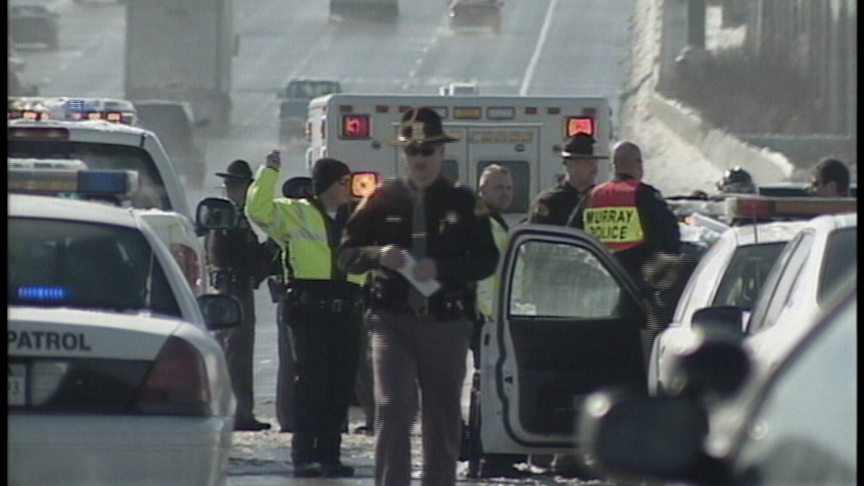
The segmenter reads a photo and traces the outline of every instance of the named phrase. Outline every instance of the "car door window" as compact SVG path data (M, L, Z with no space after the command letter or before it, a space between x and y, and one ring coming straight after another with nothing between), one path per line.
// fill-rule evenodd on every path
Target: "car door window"
M763 293L759 298L747 328L747 333L751 335L773 326L780 312L786 305L800 273L810 253L814 237L813 231L805 230L800 233L788 244L768 278Z
M825 261L820 278L818 297L820 303L830 296L840 282L844 281L851 272L855 272L857 268L857 226L837 230L830 235L828 239L825 257Z
M614 317L618 315L621 298L620 286L596 257L586 249L574 245L540 241L530 241L518 247L513 277L511 281L511 315L522 316L532 316L581 318ZM536 278L537 272L541 272L542 278Z
M721 281L711 306L735 306L747 311L751 310L773 265L784 248L785 242L742 246L737 249Z
M857 300L833 317L831 322L785 367L780 370L773 381L769 383L765 396L749 423L734 467L742 479L734 483L743 485L796 484L824 485L856 484L857 432Z

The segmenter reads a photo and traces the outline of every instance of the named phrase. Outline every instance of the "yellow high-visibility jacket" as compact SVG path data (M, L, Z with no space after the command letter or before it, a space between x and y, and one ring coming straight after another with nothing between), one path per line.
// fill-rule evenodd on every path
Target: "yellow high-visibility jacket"
M328 238L328 229L332 230L332 220L322 209L309 199L273 198L278 178L278 171L262 166L247 191L245 208L248 219L258 226L282 248L288 256L289 261L283 263L283 269L292 268L293 275L285 275L285 279L298 280L344 280L361 286L365 280L365 274L344 274L339 268L336 261L336 253L339 242L339 235Z

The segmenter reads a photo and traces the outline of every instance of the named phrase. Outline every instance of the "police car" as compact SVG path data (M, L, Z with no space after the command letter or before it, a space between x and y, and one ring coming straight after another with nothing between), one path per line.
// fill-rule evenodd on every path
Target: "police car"
M152 131L103 118L74 120L51 118L54 108L45 105L37 106L30 101L10 98L7 125L7 158L47 161L44 165L57 166L57 160L81 161L91 170L132 170L138 173L138 189L128 197L128 204L151 213L150 224L168 246L183 269L191 286L199 293L203 293L206 285L204 271L204 249L192 226L192 214L188 204L183 184L161 142ZM58 106L70 107L69 98Z
M810 225L807 218L823 214L855 210L855 200L850 198L834 199L812 198L771 198L752 196L730 198L724 202L728 211L727 218L731 221L785 219L792 220L731 226L704 255L688 281L677 304L672 323L654 338L649 359L648 387L651 394L665 394L677 385L672 383L672 357L683 348L689 345L694 335L694 315L702 309L710 307L733 307L741 312L741 322L746 322L757 301L772 269L789 241ZM742 327L740 322L737 328L740 334Z
M7 479L10 484L47 485L121 484L225 485L235 406L224 354L209 332L239 324L241 309L235 298L223 295L202 295L196 299L169 250L137 211L108 204L11 193L8 199L8 286ZM104 173L89 179L103 189L118 179L114 173Z
M842 283L835 296L826 300L827 312L813 320L800 316L789 316L805 325L808 331L796 337L789 353L779 361L776 370L765 376L755 373L742 344L724 338L723 334L705 333L704 338L680 356L679 369L683 381L691 384L689 393L674 397L639 397L621 390L605 390L591 396L579 423L581 456L605 477L634 484L743 485L766 484L857 485L858 411L857 374L857 281L853 278Z

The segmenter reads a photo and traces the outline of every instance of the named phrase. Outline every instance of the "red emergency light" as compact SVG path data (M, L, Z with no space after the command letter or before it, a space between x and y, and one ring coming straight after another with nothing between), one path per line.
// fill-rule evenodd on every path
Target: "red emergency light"
M340 138L347 139L365 139L370 137L371 133L371 121L369 115L344 115L341 117L340 130Z

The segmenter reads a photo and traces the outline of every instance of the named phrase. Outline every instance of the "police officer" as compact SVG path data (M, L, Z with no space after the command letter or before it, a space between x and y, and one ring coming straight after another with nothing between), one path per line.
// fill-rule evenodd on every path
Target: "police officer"
M810 194L819 197L849 197L850 177L850 172L847 166L841 160L830 158L823 158L813 168L811 172L811 184L809 190Z
M573 212L567 225L583 229L594 235L611 250L640 285L644 284L642 265L658 252L676 255L680 254L680 231L676 217L658 190L641 181L644 174L643 161L640 148L634 142L622 141L616 144L613 151L614 178L593 188Z
M205 245L210 283L217 291L237 297L243 306L243 321L236 327L215 333L224 349L237 405L235 416L234 430L255 431L271 429L271 424L256 420L253 413L253 361L255 330L254 290L269 273L269 265L272 255L265 243L259 243L258 238L242 211L244 206L246 189L252 181L252 172L247 162L239 159L230 163L225 172L216 173L223 179L227 197L238 206L240 214L238 228L230 230L210 230L205 235Z
M269 237L268 241L277 245L278 268L269 282L271 295L273 302L277 303L278 355L279 364L277 374L276 404L275 409L280 426L280 432L293 432L294 414L293 408L295 377L295 362L293 338L290 327L286 323L283 314L287 285L293 275L293 270L284 251L280 249L273 239ZM294 177L285 181L282 186L282 195L287 198L301 199L314 197L311 177Z
M716 186L720 193L727 194L756 194L757 188L752 177L748 172L739 166L736 166L725 171L722 179L717 182Z
M598 161L602 159L608 159L608 156L594 154L593 146L596 142L593 136L580 132L569 140L561 154L562 160L566 173L562 180L553 187L538 194L532 202L528 218L528 223L534 223L560 225L565 225L572 212L579 202L594 185L598 170Z
M467 354L474 324L470 318L469 299L473 299L475 283L493 274L499 254L492 236L487 208L471 188L458 185L440 174L446 144L458 139L444 133L440 116L429 107L407 109L403 114L398 137L390 142L400 147L406 166L407 179L388 181L362 201L347 224L339 254L340 265L350 272L373 272L367 325L371 333L376 411L375 482L376 486L404 486L411 483L411 458L410 437L419 385L423 436L423 485L454 486L462 431L460 398L466 371Z
M478 283L477 290L477 321L471 343L471 350L473 354L474 372L469 420L470 435L465 454L469 462L467 475L474 478L491 477L521 477L523 473L514 468L515 464L527 461L527 456L523 454L492 454L483 452L479 437L480 417L479 389L480 369L480 342L483 326L494 319L493 301L498 279L494 274ZM492 164L484 168L478 183L478 194L486 205L489 212L493 238L500 253L504 250L509 232L509 227L502 214L509 208L513 200L514 183L512 174L504 165Z
M349 191L350 173L347 164L331 158L318 159L313 166L312 177L315 196L307 199L274 198L274 192L281 166L279 151L271 151L247 193L247 212L251 221L261 227L284 250L284 268L293 270L293 274L284 278L288 285L282 312L284 323L290 326L294 340L296 381L294 391L294 432L292 438L292 459L295 477L351 477L354 472L353 467L341 463L341 434L346 420L359 357L362 333L362 296L360 292L361 276L345 274L336 264L336 249L353 200Z

